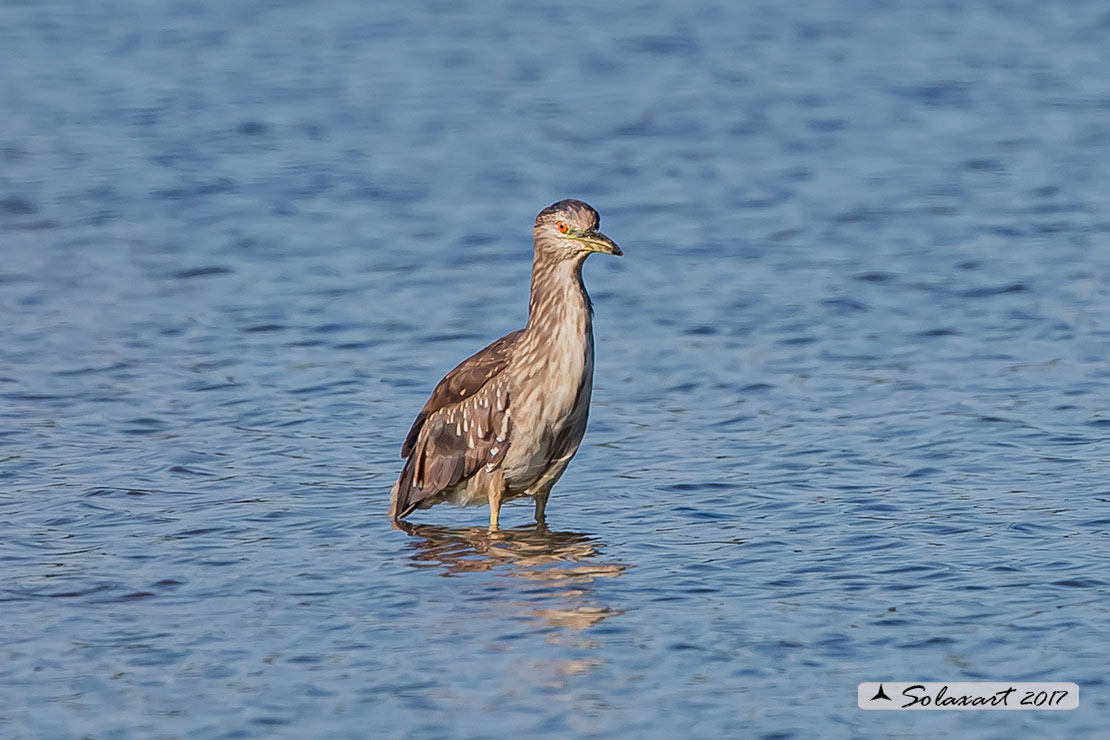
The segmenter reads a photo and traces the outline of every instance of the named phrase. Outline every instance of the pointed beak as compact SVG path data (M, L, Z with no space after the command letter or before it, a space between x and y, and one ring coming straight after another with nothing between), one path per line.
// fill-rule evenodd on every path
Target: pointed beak
M589 231L579 235L576 238L585 245L588 250L592 252L598 252L622 257L623 253L620 248L614 241L604 234L598 231Z

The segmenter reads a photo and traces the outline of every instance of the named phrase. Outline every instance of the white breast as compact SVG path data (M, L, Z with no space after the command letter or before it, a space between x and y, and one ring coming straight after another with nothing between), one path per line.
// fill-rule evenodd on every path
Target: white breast
M516 397L511 398L512 442L503 465L509 487L518 491L535 488L552 467L559 467L553 474L556 479L579 445L585 428L592 386L593 360L592 331L587 313L585 321L569 321L561 323L547 335L547 346L530 347L517 358L530 372L517 376L528 378L518 386Z

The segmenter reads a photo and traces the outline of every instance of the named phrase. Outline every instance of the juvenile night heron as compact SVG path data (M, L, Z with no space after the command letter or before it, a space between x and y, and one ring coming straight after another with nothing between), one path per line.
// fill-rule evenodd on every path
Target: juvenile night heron
M576 200L562 200L540 211L534 224L534 255L527 327L508 334L462 362L439 382L412 426L402 446L403 469L391 492L390 517L401 520L415 510L446 501L462 505L490 504L489 529L498 530L500 505L509 498L534 497L536 522L542 524L550 491L576 452L586 428L593 372L592 306L580 274L585 260L593 251L621 256L621 250L611 239L598 231L599 215L590 205Z

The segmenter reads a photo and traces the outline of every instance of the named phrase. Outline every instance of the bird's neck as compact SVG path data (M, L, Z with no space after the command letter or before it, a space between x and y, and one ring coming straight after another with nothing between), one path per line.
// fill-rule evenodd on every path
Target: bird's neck
M527 331L534 333L556 333L568 329L587 337L591 330L592 306L582 280L582 267L586 255L574 259L551 261L544 260L537 255L533 267Z

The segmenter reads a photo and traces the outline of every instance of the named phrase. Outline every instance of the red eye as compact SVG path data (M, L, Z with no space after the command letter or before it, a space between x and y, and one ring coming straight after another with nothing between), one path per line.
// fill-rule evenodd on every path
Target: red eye
M568 232L568 227L566 223L562 221L557 221L556 227L559 232L564 234Z

